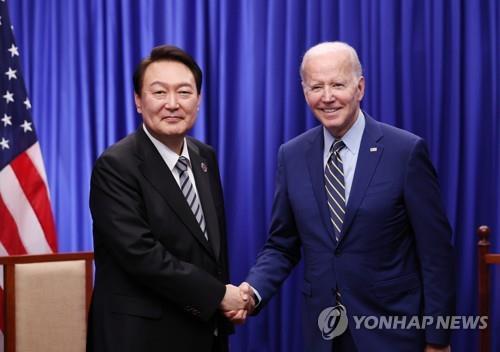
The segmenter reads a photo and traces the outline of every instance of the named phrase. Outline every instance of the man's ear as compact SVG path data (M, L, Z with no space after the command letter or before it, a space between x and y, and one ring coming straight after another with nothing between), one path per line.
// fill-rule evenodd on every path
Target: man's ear
M365 81L363 76L362 75L359 79L357 88L359 93L358 100L359 101L361 101L363 99L365 90Z
M302 87L305 100L308 105L309 105L307 90L308 89L306 84L302 79L301 83Z
M197 111L199 111L201 103L202 97L202 96L201 92L198 96L197 107Z
M137 112L140 114L142 113L142 109L140 96L137 95L137 93L134 93L134 99L136 107Z

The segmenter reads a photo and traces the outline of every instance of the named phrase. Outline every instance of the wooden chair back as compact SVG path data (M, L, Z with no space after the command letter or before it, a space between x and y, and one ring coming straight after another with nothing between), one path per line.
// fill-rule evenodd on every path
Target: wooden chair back
M496 264L500 264L500 254L490 253L490 245L489 238L491 230L485 225L478 227L477 234L480 238L477 244L478 248L478 298L479 316L490 316L490 266ZM489 325L492 319L488 319L488 326L484 329L480 330L480 345L479 352L490 352L491 349L490 344L490 332Z
M5 326L4 333L5 352L13 352L48 351L57 352L85 352L87 316L93 285L93 253L89 252L77 253L9 256L0 258L0 265L3 265L4 287Z

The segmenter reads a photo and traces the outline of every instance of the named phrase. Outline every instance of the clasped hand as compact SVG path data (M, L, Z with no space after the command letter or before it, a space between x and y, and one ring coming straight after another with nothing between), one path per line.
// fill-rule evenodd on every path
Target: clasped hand
M255 307L255 302L253 290L248 283L244 282L238 287L231 284L226 285L226 292L223 299L220 304L220 308L225 316L232 322L235 324L243 324L247 317L247 315L252 313Z

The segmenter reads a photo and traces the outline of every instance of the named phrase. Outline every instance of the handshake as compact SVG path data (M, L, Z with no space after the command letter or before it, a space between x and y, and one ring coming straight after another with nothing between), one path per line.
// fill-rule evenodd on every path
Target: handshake
M237 287L231 284L226 284L226 291L224 297L219 306L220 309L226 317L234 324L242 324L246 321L247 315L252 313L255 307L255 299L254 292L250 285L246 282L242 282L239 287Z

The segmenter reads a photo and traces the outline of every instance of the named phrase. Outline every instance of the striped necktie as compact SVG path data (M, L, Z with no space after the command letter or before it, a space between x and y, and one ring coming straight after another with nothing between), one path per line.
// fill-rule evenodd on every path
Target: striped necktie
M189 160L182 156L180 156L175 166L179 174L180 187L182 192L185 197L188 204L196 219L199 224L202 231L206 239L208 240L208 234L207 236L206 226L202 209L192 183L191 182L187 171L188 167Z
M330 218L333 225L336 239L338 242L345 214L346 199L345 198L345 189L343 167L342 160L339 153L341 149L345 147L344 141L339 140L335 140L330 150L330 156L326 165L325 172L325 185L327 196Z

